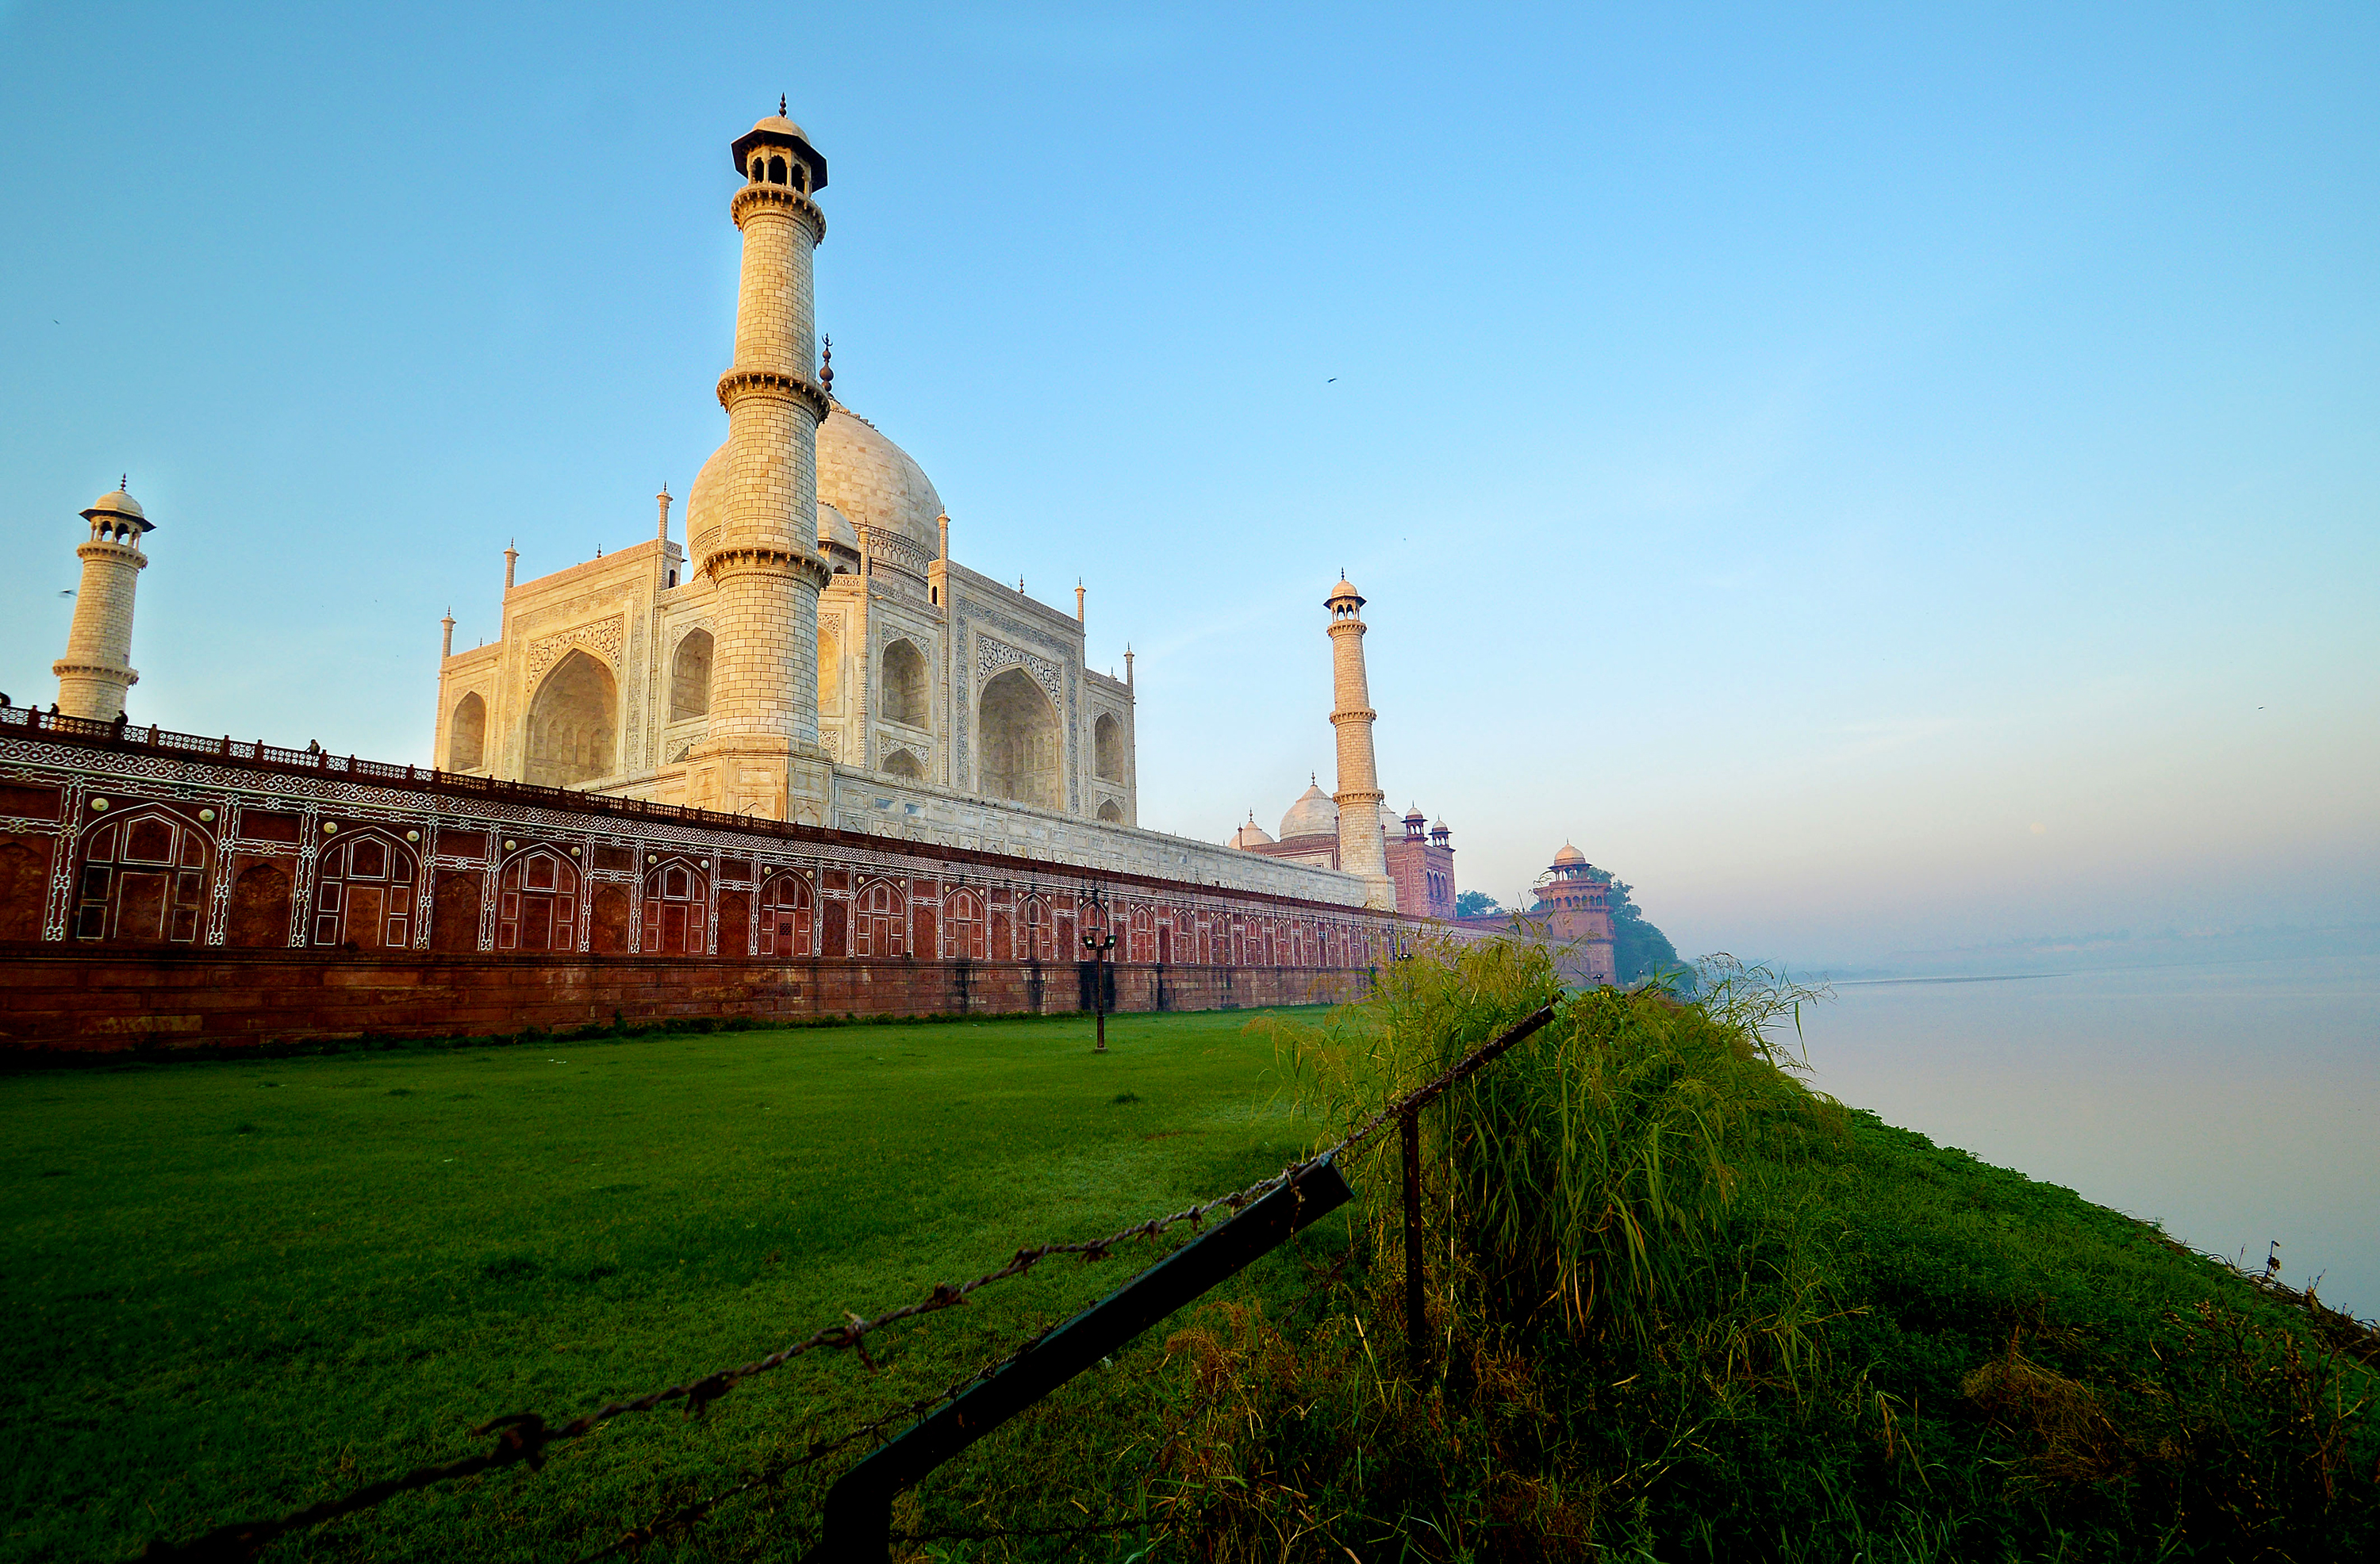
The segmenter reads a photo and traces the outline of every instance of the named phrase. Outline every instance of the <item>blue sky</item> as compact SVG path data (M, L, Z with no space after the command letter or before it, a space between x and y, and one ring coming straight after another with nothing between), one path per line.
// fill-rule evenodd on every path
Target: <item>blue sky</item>
M1385 785L1454 827L1459 881L1509 898L1567 837L1626 879L1682 948L1826 961L2058 932L2380 919L2380 13L2366 7L1256 9L69 6L0 0L0 521L15 567L0 589L0 689L50 700L83 506L123 470L160 527L141 587L135 720L426 759L439 614L452 603L463 645L492 630L506 538L533 575L648 536L656 485L682 492L724 428L710 390L729 351L736 257L726 143L784 93L832 168L818 290L844 399L921 460L950 506L962 561L1057 602L1084 579L1097 666L1138 649L1143 821L1219 840L1251 808L1269 828L1330 755L1322 597L1343 566L1365 591Z

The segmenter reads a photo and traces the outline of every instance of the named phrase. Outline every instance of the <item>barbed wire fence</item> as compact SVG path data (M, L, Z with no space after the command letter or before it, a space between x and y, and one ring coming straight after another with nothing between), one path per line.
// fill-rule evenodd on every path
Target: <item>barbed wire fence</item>
M1459 1061L1439 1076L1384 1105L1326 1149L1239 1190L1090 1239L1018 1248L1004 1264L963 1283L937 1283L926 1296L866 1317L854 1313L765 1356L631 1398L611 1401L558 1425L534 1410L501 1414L469 1429L472 1438L493 1437L492 1445L478 1453L383 1478L274 1517L225 1523L181 1543L154 1536L139 1558L150 1564L221 1564L248 1559L280 1537L378 1507L407 1493L515 1466L540 1473L552 1451L589 1437L618 1418L681 1403L689 1421L744 1382L815 1354L850 1352L872 1371L877 1366L866 1349L867 1339L895 1325L966 1305L981 1291L1028 1274L1047 1260L1072 1255L1087 1265L1105 1260L1123 1245L1156 1241L1184 1226L1194 1233L1219 1212L1235 1215L1319 1168L1354 1158L1382 1131L1485 1066L1553 1019L1549 1005ZM922 1419L1026 1359L1058 1326L1052 1320L995 1358L928 1396L886 1409L832 1437L814 1438L799 1456L770 1464L715 1492L664 1510L585 1558L580 1564L631 1555L663 1535L689 1531L731 1499L777 1486L791 1477L899 1425ZM1127 1530L1151 1522L1138 1519L1048 1532L1049 1536ZM1151 1458L1156 1461L1204 1408L1195 1403ZM1342 1273L1333 1267L1292 1308L1297 1314ZM956 1536L1046 1534L1030 1529ZM905 1536L905 1541L940 1540L940 1533ZM1144 1278L1168 1256L1161 1255L1132 1279Z

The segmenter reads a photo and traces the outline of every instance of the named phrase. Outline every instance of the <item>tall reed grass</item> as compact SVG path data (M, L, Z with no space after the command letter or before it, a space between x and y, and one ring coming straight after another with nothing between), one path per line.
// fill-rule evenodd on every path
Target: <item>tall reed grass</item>
M1617 1332L1643 1342L1689 1290L1710 1282L1727 1211L1739 1192L1747 1151L1774 1154L1787 1140L1839 1127L1840 1110L1793 1078L1800 1061L1775 1035L1818 994L1723 956L1702 964L1698 996L1689 1001L1665 988L1565 991L1553 953L1540 944L1500 941L1432 951L1385 972L1374 996L1318 1032L1283 1032L1306 1088L1349 1109L1420 1085L1512 1024L1548 1003L1557 1007L1553 1024L1424 1111L1424 1146L1432 1193L1451 1247L1446 1256L1466 1274L1491 1318L1523 1329L1549 1322L1575 1339Z

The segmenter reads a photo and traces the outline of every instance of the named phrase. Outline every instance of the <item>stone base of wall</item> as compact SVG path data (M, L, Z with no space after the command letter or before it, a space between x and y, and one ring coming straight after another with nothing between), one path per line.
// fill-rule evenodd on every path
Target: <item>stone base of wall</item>
M1091 970L1077 964L919 962L820 958L792 962L645 957L408 953L388 956L301 950L160 949L61 952L55 943L0 943L0 1052L150 1052L186 1048L217 1051L365 1037L411 1038L501 1035L701 1018L796 1022L848 1016L1087 1012L1093 1000ZM1361 998L1370 986L1369 970L1122 964L1108 967L1116 1012L1223 1009L1335 1002Z

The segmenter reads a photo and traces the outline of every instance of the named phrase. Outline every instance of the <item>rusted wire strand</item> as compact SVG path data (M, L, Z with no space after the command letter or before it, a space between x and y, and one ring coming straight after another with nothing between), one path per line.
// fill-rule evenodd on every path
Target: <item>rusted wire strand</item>
M864 1319L855 1314L768 1356L633 1399L613 1401L556 1426L533 1411L507 1414L473 1428L474 1437L495 1433L495 1446L483 1453L389 1477L272 1520L232 1522L179 1546L154 1538L141 1556L144 1560L199 1561L249 1558L264 1544L289 1532L315 1526L437 1483L516 1464L539 1471L550 1448L586 1437L616 1416L650 1411L683 1400L693 1415L742 1382L817 1351L857 1350L865 1357L864 1339L901 1321L965 1304L974 1293L988 1286L1025 1274L1044 1260L1067 1255L1096 1262L1124 1243L1156 1238L1173 1226L1196 1226L1219 1209L1238 1210L1268 1194L1308 1165L1302 1163L1242 1190L1119 1230L1102 1238L1018 1249L1005 1265L965 1283L939 1283L927 1297Z
M889 1410L831 1440L815 1440L802 1455L767 1467L711 1495L668 1510L642 1525L629 1529L602 1548L577 1562L586 1564L637 1551L667 1533L693 1527L727 1499L773 1485L796 1471L811 1465L900 1421L920 1417L1019 1359L1046 1338L1052 1327L1046 1327L1002 1358L986 1364L934 1394Z
M711 1495L664 1512L626 1532L599 1551L583 1557L575 1564L592 1564L625 1554L632 1555L669 1533L689 1531L729 1499L774 1486L790 1475L899 1421L920 1418L1022 1359L1050 1334L1054 1322L1003 1356L954 1381L936 1394L884 1412L832 1441L813 1444L802 1456L769 1466ZM1177 1414L1144 1465L1144 1473L1154 1471L1191 1425L1218 1400L1224 1388L1219 1384ZM1284 1314L1292 1319L1326 1289L1344 1279L1345 1255L1329 1267L1318 1268L1315 1279ZM1072 1534L1068 1532L1009 1530L904 1534L900 1540L914 1541L1021 1535ZM1110 1530L1142 1524L1163 1527L1162 1521L1136 1521Z
M1458 1083L1475 1073L1552 1021L1558 1006L1549 1004L1530 1014L1508 1031L1474 1050L1429 1082L1388 1102L1326 1152L1318 1160L1342 1157L1357 1150L1385 1124L1408 1110L1424 1107Z
M963 1284L938 1283L927 1297L865 1319L855 1314L771 1354L633 1399L613 1401L556 1426L534 1411L505 1414L472 1428L473 1437L495 1435L495 1444L484 1452L375 1482L273 1519L227 1523L181 1545L154 1537L140 1557L145 1560L187 1564L247 1558L277 1537L373 1507L404 1493L516 1464L540 1471L550 1449L589 1436L617 1416L648 1412L682 1400L692 1416L741 1383L814 1352L852 1350L865 1358L864 1339L894 1324L963 1305L980 1289L1026 1274L1045 1259L1074 1255L1087 1263L1103 1259L1121 1243L1154 1239L1176 1225L1196 1227L1217 1210L1239 1211L1322 1162L1355 1151L1390 1118L1432 1099L1551 1021L1555 1007L1547 1006L1456 1063L1436 1079L1384 1106L1330 1148L1232 1194L1125 1227L1102 1238L1017 1249L1006 1264Z

